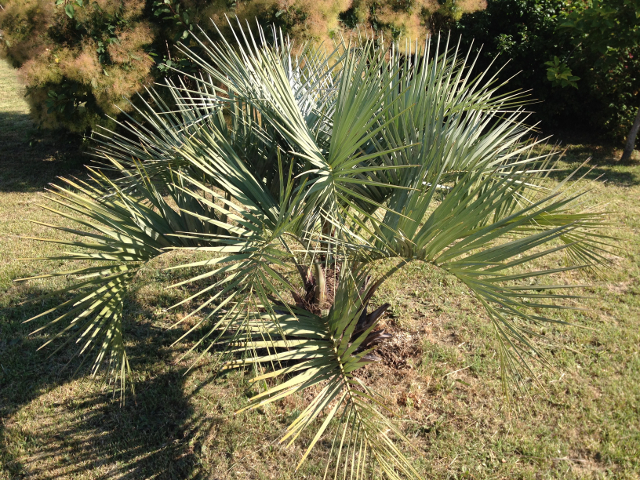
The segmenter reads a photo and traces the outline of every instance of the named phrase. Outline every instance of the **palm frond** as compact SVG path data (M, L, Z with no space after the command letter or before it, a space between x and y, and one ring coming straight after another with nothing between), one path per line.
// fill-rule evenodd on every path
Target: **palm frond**
M67 248L49 259L90 262L89 266L83 266L71 270L67 269L33 278L75 275L79 280L54 294L66 294L77 292L69 300L26 321L27 322L58 311L58 316L34 333L58 324L65 326L49 339L41 348L69 333L74 332L58 349L75 340L80 354L97 351L92 371L94 376L106 361L108 371L113 372L116 379L120 379L123 396L128 363L124 346L122 320L124 303L134 278L142 266L164 252L164 248L173 245L197 244L192 240L170 237L171 233L195 227L197 231L206 231L202 224L196 225L171 208L149 180L139 170L134 184L138 195L125 192L100 171L92 170L88 181L65 179L66 187L53 185L47 198L60 208L44 207L78 226L74 228L51 226L75 236L74 240L36 239L52 242ZM177 204L184 203L177 197L173 197Z
M371 334L377 326L377 319L370 323L365 330L360 330L367 293L364 289L364 275L349 269L345 263L342 267L334 302L328 314L322 317L295 308L291 313L278 313L276 318L257 314L244 323L242 330L234 333L225 343L230 352L255 352L251 357L227 361L225 368L233 368L249 364L276 365L275 369L251 379L254 383L282 379L278 383L255 395L241 411L258 408L315 386L320 390L312 401L288 427L281 441L292 444L306 428L315 428L316 432L298 466L302 464L318 441L330 429L335 430L332 451L335 477L350 478L371 478L377 467L389 478L420 478L418 473L394 443L394 438L409 443L401 432L380 410L383 406L374 393L353 375L356 370L373 361L371 339L376 336Z
M526 189L529 178L538 176L539 170L528 171L522 162L518 169L497 177L480 170L463 175L440 202L434 202L433 187L409 194L410 200L395 218L395 231L389 227L390 210L376 228L378 234L369 240L369 249L355 247L349 248L358 260L370 263L382 258L397 258L429 262L454 275L464 282L485 307L489 316L494 323L504 357L502 374L513 373L515 378L524 378L520 370L531 371L527 357L545 361L545 356L532 339L531 325L559 321L539 311L579 307L574 304L557 304L558 300L569 301L581 298L564 290L579 287L545 282L546 278L564 271L589 267L603 261L607 248L606 236L597 232L603 225L602 213L594 212L577 212L570 209L582 193L566 195L561 189L553 190L532 203L522 206L510 199ZM571 251L568 260L578 261L563 267L530 270L536 261L562 251ZM533 285L527 282L534 277L540 282Z

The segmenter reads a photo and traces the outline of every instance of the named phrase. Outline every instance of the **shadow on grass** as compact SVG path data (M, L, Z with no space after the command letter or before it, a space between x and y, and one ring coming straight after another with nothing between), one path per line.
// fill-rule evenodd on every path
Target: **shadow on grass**
M619 162L620 151L614 145L595 143L590 139L583 136L570 135L566 135L552 138L547 145L551 146L555 144L559 152L564 152L557 170L550 173L550 177L556 180L562 180L575 171L573 178L577 179L583 176L588 180L610 183L616 186L625 187L632 187L640 184L640 175L637 168L638 162L634 161L623 163ZM550 147L542 147L543 150ZM581 165L588 160L584 166Z
M185 393L184 369L170 367L171 351L168 347L183 331L167 331L152 327L145 319L152 315L136 302L127 306L129 320L125 326L126 335L132 344L127 349L134 374L142 372L135 384L136 396L128 393L125 405L113 398L109 387L101 391L94 380L83 379L80 387L68 385L81 361L62 351L49 357L54 347L37 350L44 340L27 336L29 332L47 323L47 319L24 325L23 320L66 299L61 295L33 305L19 302L41 298L46 293L36 288L25 288L16 300L0 311L0 462L11 478L67 478L89 474L93 478L105 479L114 477L135 479L150 478L204 478L198 459L201 448L200 442L216 424L224 421L223 417L197 414ZM131 322L132 314L143 321ZM55 387L56 395L47 395ZM20 411L29 404L28 412Z
M74 174L81 171L82 164L87 161L79 151L79 136L57 132L42 131L35 128L27 114L16 112L0 112L0 192L28 192L41 190L58 176Z
M566 164L562 170L558 170L550 173L549 177L558 180L562 180L575 171L572 178L576 180L583 177L588 180L611 184L621 187L632 187L640 184L640 174L637 173L637 168L631 165L612 165L592 159L585 165L581 167L581 163L589 157L587 155L582 161L572 158L565 159Z

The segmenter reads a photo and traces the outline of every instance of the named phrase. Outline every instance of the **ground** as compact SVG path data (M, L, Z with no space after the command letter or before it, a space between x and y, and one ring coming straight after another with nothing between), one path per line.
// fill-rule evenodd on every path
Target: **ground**
M63 279L13 283L14 279L48 272L54 263L22 259L54 254L57 247L25 238L57 236L49 228L29 222L59 223L54 214L37 206L52 204L40 195L57 175L82 175L81 159L62 137L37 131L28 118L26 105L11 68L0 62L0 307L0 479L104 478L321 479L330 444L323 442L297 474L294 469L310 435L288 449L277 442L283 431L305 403L305 397L293 398L259 411L234 415L234 411L245 403L252 390L242 374L214 379L207 359L186 375L191 358L179 359L190 343L170 346L182 331L166 330L181 312L165 312L181 293L164 288L172 279L159 262L144 272L138 293L128 301L126 333L136 395L129 394L123 407L99 379L90 378L76 359L52 346L37 350L45 341L44 333L28 334L52 318L42 318L26 325L21 322L57 303L63 295L44 296L67 282ZM615 160L620 153L594 144L570 143L564 164L570 170L592 155L588 204L603 204L618 246L601 275L574 273L559 280L589 284L581 311L563 314L574 326L550 327L545 332L554 369L539 370L541 385L524 394L511 390L511 401L503 394L490 326L478 302L453 278L433 268L414 264L380 290L375 302L393 305L383 321L396 338L382 350L384 361L363 371L360 378L376 387L419 452L415 464L428 478L601 478L640 479L640 162L620 166Z

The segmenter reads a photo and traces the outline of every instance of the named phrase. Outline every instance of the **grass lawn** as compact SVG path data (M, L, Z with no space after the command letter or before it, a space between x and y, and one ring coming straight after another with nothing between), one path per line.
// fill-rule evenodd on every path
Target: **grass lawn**
M185 292L164 289L173 277L161 269L165 260L158 261L140 277L138 293L129 300L126 315L127 343L136 391L122 407L106 385L88 376L80 361L50 346L38 351L46 335L28 333L52 319L46 317L26 325L21 322L61 301L64 295L43 296L65 285L65 278L14 284L11 279L44 273L58 264L20 259L55 254L54 245L22 238L59 236L43 226L28 222L59 223L55 215L38 207L45 186L59 175L82 175L78 160L61 139L36 132L27 116L27 108L11 68L0 62L0 363L0 479L28 478L129 479L157 478L258 479L322 478L330 444L321 441L308 462L295 474L295 467L311 434L289 449L277 442L286 426L300 412L308 398L295 397L255 412L233 415L253 391L241 373L215 380L207 359L185 376L191 358L179 360L190 342L170 347L183 331L167 329L184 311L164 312ZM384 322L397 335L382 351L383 362L363 369L361 379L377 388L421 454L414 465L429 478L515 479L590 478L639 479L640 467L640 163L622 166L615 163L618 154L597 145L571 144L564 165L575 168L592 155L588 202L605 204L611 220L610 233L618 237L620 249L600 277L584 273L567 273L558 280L589 284L581 311L562 314L577 325L550 327L544 331L555 368L538 372L544 388L533 388L530 395L514 394L510 407L502 391L490 325L479 303L453 278L427 266L415 264L383 286L376 301L393 304Z

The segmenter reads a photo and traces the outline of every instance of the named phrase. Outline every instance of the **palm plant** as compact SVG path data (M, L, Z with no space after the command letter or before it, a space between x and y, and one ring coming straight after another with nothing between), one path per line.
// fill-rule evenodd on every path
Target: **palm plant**
M543 281L562 271L595 265L604 258L601 216L574 208L582 193L545 181L553 167L554 153L535 156L520 93L502 94L504 83L473 72L473 60L443 39L386 48L368 39L355 45L339 41L331 52L305 45L297 50L280 34L269 45L262 34L237 27L235 44L198 37L200 57L185 47L183 52L201 67L201 73L167 85L172 101L152 90L147 101L117 132L98 137L97 164L89 169L89 180L63 179L65 186L52 186L49 199L65 208L46 207L76 224L78 228L54 227L75 235L77 240L56 242L71 248L55 258L85 262L81 268L48 274L79 277L70 300L38 316L59 312L49 325L64 324L49 341L64 336L78 345L79 353L95 352L94 375L102 367L119 379L122 393L129 366L123 340L123 310L137 273L151 260L176 249L194 255L193 262L173 264L172 269L196 269L194 275L175 285L196 284L195 293L180 303L199 302L186 318L197 319L187 333L204 332L190 351L215 352L219 370L257 366L253 382L266 381L267 388L247 402L249 410L315 386L318 393L289 427L283 439L292 442L308 427L316 430L301 463L322 436L333 432L332 456L326 474L352 478L418 478L418 473L396 444L404 436L388 417L373 388L358 379L357 370L376 360L375 348L389 336L377 325L388 305L368 307L378 287L409 262L427 262L458 277L484 306L496 333L504 378L529 376L530 361L545 361L545 355L532 340L537 324L557 321L543 311L566 306L554 301L573 297L560 285ZM566 252L566 267L534 269L535 260L559 251Z

